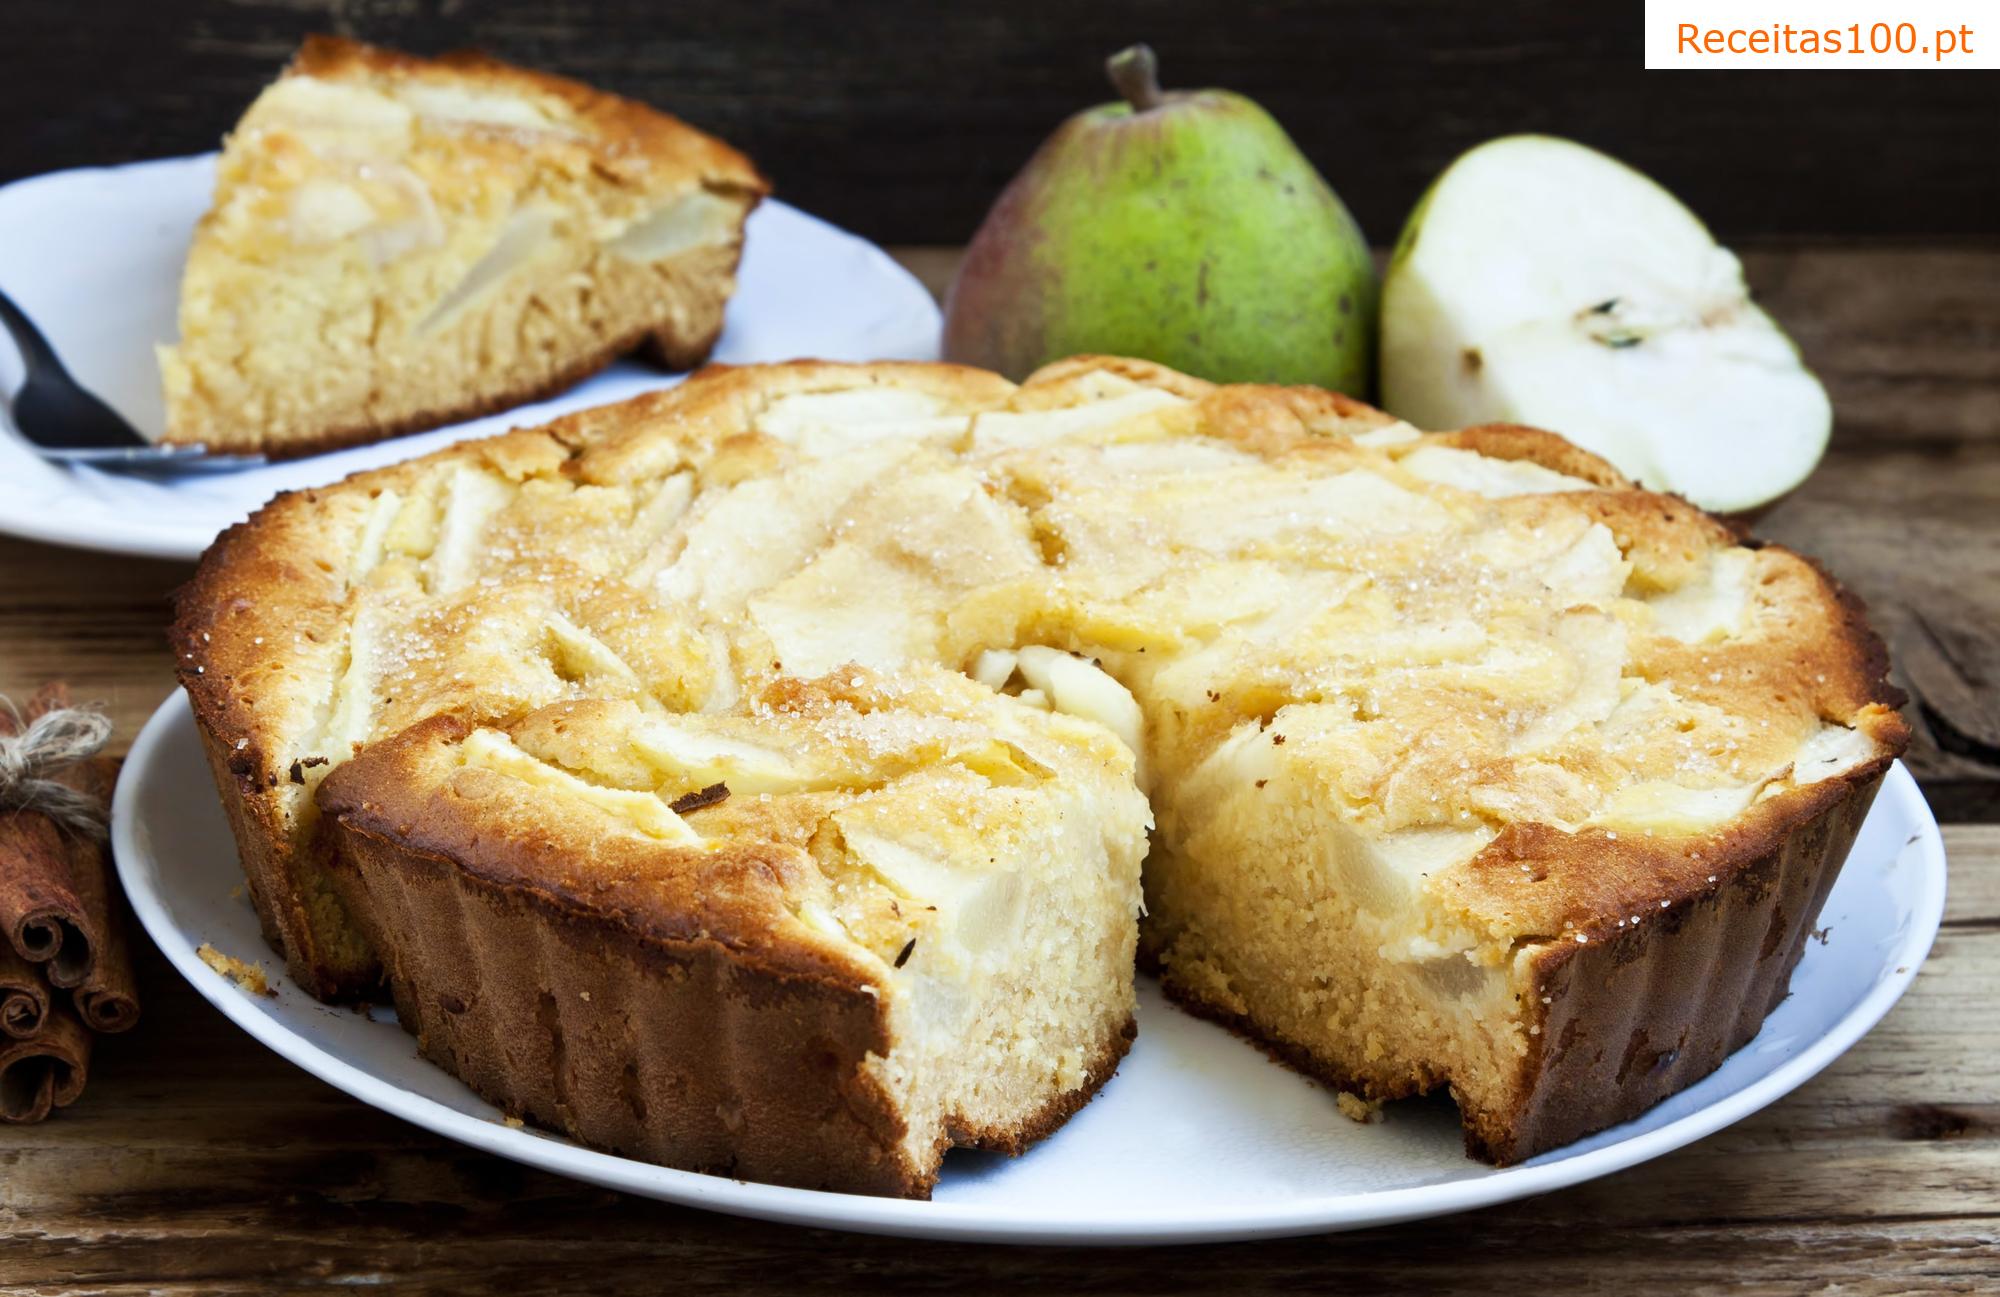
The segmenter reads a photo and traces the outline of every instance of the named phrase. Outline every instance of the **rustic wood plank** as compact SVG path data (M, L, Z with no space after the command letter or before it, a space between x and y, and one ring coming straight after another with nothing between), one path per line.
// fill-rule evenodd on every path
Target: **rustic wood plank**
M69 550L0 537L0 694L23 700L44 680L67 679L76 700L101 705L115 722L114 748L122 753L147 717L174 688L173 663L164 632L170 617L169 594L192 573L192 565Z
M1067 114L1110 97L1100 60L1134 39L1156 44L1170 85L1234 87L1266 104L1343 194L1374 239L1388 242L1425 185L1459 151L1490 136L1524 129L1576 134L1661 177L1725 234L1989 236L2000 201L2000 173L1983 163L2000 99L2000 79L1971 71L1643 73L1637 11L1625 5L1491 5L1472 0L1269 0L1252 10L1194 0L1018 1L1006 7L928 5L919 15L887 0L771 0L755 5L660 5L651 0L215 0L201 5L95 0L86 23L66 0L11 0L0 77L0 177L210 148L307 31L331 31L429 52L475 43L527 64L576 75L665 106L747 148L791 200L883 241L963 241L1000 187Z
M1800 1091L1727 1131L1660 1160L1584 1186L1454 1220L1337 1236L1215 1247L1097 1252L1052 1248L1007 1249L880 1240L722 1218L600 1191L465 1149L368 1109L284 1063L225 1021L147 949L148 1017L134 1035L106 1041L88 1094L44 1126L0 1129L0 1283L56 1291L258 1292L395 1277L412 1285L469 1292L654 1292L664 1274L683 1292L942 1291L976 1285L1116 1293L1289 1292L1336 1275L1345 1291L1410 1293L1482 1288L1513 1274L1584 1293L1795 1292L1987 1292L2000 1282L2000 1110L1990 1078L2000 1013L2000 825L1947 829L1953 881L1945 928L1930 962L1902 1004L1862 1043Z
M1953 818L2000 818L2000 549L2000 336L2000 250L1876 247L1752 249L1745 267L1764 304L1792 331L1806 358L1826 382L1837 416L1829 458L1805 484L1758 520L1757 532L1816 557L1868 602L1875 627L1891 648L1895 679L1913 698L1909 713L1919 732L1909 760L1940 812Z

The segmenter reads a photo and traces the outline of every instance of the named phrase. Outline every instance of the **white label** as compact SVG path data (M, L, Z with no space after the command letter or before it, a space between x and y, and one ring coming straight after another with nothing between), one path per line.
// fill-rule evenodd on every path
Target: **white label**
M1707 69L1990 69L2000 66L2000 11L1985 0L1753 0L1645 0L1645 67L1658 70Z

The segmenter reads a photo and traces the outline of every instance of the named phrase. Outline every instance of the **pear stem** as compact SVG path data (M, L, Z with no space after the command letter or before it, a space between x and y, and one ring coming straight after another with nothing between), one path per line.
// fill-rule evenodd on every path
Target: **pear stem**
M1149 44L1139 43L1120 51L1109 58L1106 64L1108 76L1115 88L1137 114L1158 107L1164 100L1159 82L1157 59Z

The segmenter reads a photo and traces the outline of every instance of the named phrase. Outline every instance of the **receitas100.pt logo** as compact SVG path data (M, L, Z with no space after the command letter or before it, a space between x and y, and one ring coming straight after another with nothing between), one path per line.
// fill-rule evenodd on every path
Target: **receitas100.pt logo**
M1645 0L1645 66L1650 69L1876 69L1913 68L1990 69L2000 64L2000 19L1985 21L1995 10L1978 0L1901 0L1777 0L1749 5L1715 0Z

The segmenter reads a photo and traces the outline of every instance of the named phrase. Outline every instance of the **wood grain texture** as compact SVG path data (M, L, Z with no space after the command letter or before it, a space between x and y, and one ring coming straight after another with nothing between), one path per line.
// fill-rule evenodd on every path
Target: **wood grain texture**
M1975 71L1644 73L1638 5L1462 0L1270 0L1251 7L1194 0L1017 0L1007 5L905 5L888 0L762 0L754 5L638 0L95 0L84 11L72 0L9 0L0 68L0 178L210 148L307 31L331 31L430 53L470 44L657 103L747 149L778 183L781 196L883 241L959 242L967 239L999 188L1064 116L1110 97L1100 60L1139 38L1158 47L1169 85L1237 88L1270 108L1348 201L1372 238L1387 243L1425 184L1460 150L1498 133L1529 130L1575 135L1657 175L1727 235L1990 236L2000 207L2000 171L1988 165L2000 78Z
M875 1239L729 1219L604 1192L466 1149L368 1109L268 1053L201 1000L148 948L148 1016L134 1034L103 1040L89 1093L45 1125L0 1131L0 1289L43 1292L259 1293L386 1282L465 1293L685 1293L927 1293L1013 1289L1121 1294L1489 1291L1512 1278L1571 1293L1984 1293L2000 1288L2000 1111L1991 1076L2000 1012L2000 825L1948 829L1953 885L1945 928L1913 990L1873 1033L1809 1085L1750 1119L1671 1156L1581 1187L1451 1220L1345 1235L1239 1245L1120 1251L979 1247Z
M1828 387L1836 414L1834 442L1825 464L1798 490L1771 508L1756 524L1757 532L1817 558L1868 602L1874 624L1890 646L1896 681L1912 695L1910 714L1919 735L1911 759L1940 813L1955 818L2000 819L2000 250L1875 249L1752 250L1744 261L1763 303L1785 324Z

